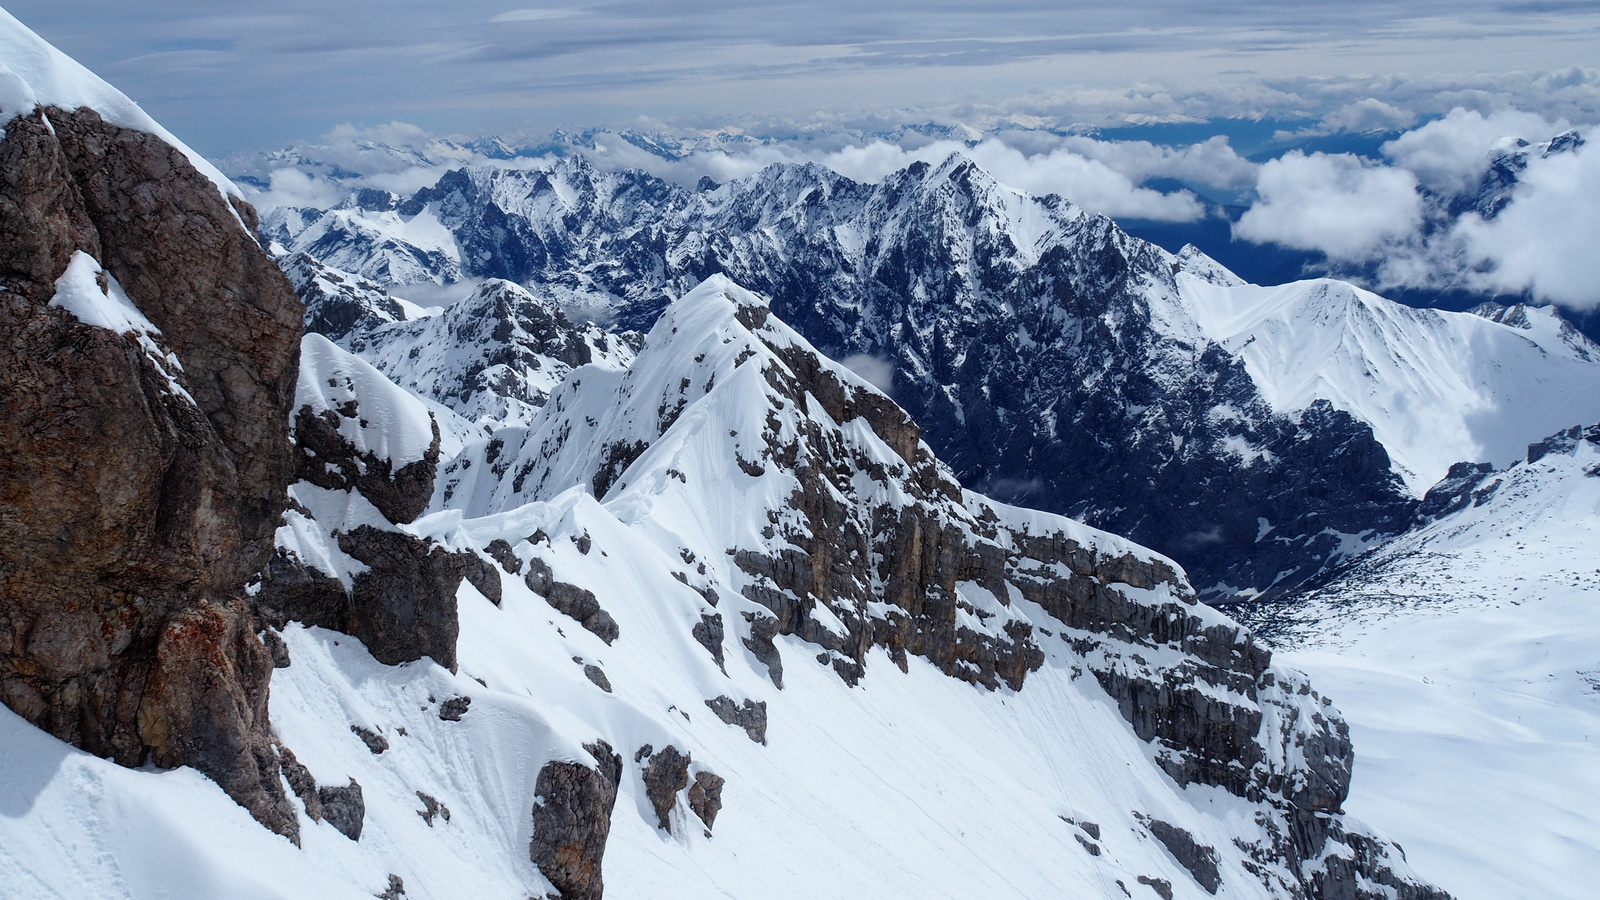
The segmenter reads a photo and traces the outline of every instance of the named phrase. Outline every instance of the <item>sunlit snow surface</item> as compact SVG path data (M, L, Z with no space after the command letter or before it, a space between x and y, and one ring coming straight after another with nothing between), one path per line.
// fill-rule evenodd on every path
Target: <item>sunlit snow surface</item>
M1276 657L1305 671L1336 700L1351 726L1357 757L1348 811L1383 826L1405 848L1414 867L1463 900L1593 897L1600 880L1600 476L1600 452L1582 441L1573 455L1555 453L1497 476L1499 486L1487 503L1458 512L1394 543L1291 614L1288 632L1272 639L1295 648Z
M1528 309L1526 329L1509 326L1472 314L1410 308L1343 282L1323 278L1271 287L1214 283L1185 272L1178 276L1180 291L1207 336L1241 358L1266 401L1279 411L1300 410L1321 398L1370 425L1408 487L1419 497L1458 461L1487 461L1503 467L1521 456L1528 442L1577 423L1600 421L1600 349L1546 310Z
M730 454L763 423L720 418L767 395L758 365L732 366L747 351L772 353L735 321L734 289L720 281L680 303L657 327L633 370L634 391L617 393L625 376L596 366L576 372L600 396L629 400L611 409L607 434L625 437L632 415L653 429L665 385L675 387L700 366L687 406L602 503L588 493L583 459L554 454L548 492L532 498L472 491L476 518L447 507L402 528L459 548L505 538L521 562L540 556L561 579L593 591L620 629L609 646L502 570L498 608L465 582L460 589L459 675L424 661L381 666L350 636L292 625L284 632L292 664L273 673L270 713L278 734L322 785L362 784L367 812L359 843L301 817L303 851L257 825L216 786L190 771L127 770L81 753L0 711L0 883L22 897L369 898L399 874L411 899L541 897L549 887L528 858L536 773L552 758L594 762L581 745L602 737L623 756L625 766L604 861L607 896L662 898L1104 898L1146 895L1140 875L1169 882L1178 898L1210 897L1135 818L1135 811L1179 825L1218 851L1226 898L1268 897L1234 843L1261 841L1260 806L1198 784L1182 790L1164 774L1052 619L1018 598L1008 611L1052 630L1039 638L1047 658L1019 692L972 687L911 656L903 673L881 649L870 654L859 686L848 687L814 644L780 636L784 689L739 640L749 632L739 613L761 609L733 588L740 577L724 550L754 541L791 478L773 464L760 476L740 472ZM713 836L679 804L670 834L657 828L634 754L643 745L676 746L727 781ZM1014 530L1064 530L1087 547L1147 554L1120 539L1056 517L994 505L995 515ZM695 587L704 577L723 589L716 609L728 624L725 673L690 633L709 602ZM722 695L769 704L765 746L714 717L704 701ZM337 493L300 487L303 542L342 522ZM574 386L551 421L582 422L593 401ZM857 422L845 439L887 462L892 452ZM440 703L461 694L473 699L460 723L440 720ZM449 806L450 820L423 821L420 790ZM382 733L390 748L374 756L351 725ZM1087 835L1062 817L1099 825L1098 857L1086 850ZM761 338L781 346L800 339L775 322ZM585 664L602 668L616 693L606 693L584 675ZM346 368L327 344L318 371ZM685 549L708 565L704 574L688 563ZM1220 613L1198 606L1194 614L1221 622ZM1001 609L973 593L974 608Z

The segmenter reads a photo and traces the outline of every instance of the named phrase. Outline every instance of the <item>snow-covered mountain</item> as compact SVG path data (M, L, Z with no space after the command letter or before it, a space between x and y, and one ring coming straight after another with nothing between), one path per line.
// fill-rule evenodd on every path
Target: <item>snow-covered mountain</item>
M719 271L773 298L774 309L821 349L872 374L923 426L929 442L961 478L1001 498L1062 512L1129 535L1182 561L1206 596L1225 598L1283 592L1368 541L1405 529L1415 499L1457 459L1509 460L1514 448L1593 407L1600 367L1588 342L1458 315L1418 312L1334 281L1252 289L1195 250L1175 257L1058 198L1030 198L997 184L973 164L956 155L940 166L915 165L874 185L859 184L817 165L773 166L746 180L688 191L638 172L603 172L577 157L543 170L461 169L383 213L447 229L469 273L538 285L577 305L612 309L621 324L646 325L659 307ZM333 252L359 256L367 238L332 228L316 232ZM263 228L265 236L298 247L278 222L303 211L276 212ZM1446 404L1437 422L1414 414L1435 401Z
M1422 496L1459 460L1489 461L1504 466L1521 456L1529 440L1576 419L1600 419L1600 349L1550 310L1522 306L1481 308L1481 315L1410 308L1343 282L1321 279L1270 287L1217 283L1182 272L1178 277L1195 316L1209 338L1242 360L1266 402L1275 410L1291 413L1324 399L1370 426L1413 495Z
M1530 446L1524 459L1503 470L1462 464L1429 496L1430 521L1358 560L1295 604L1275 607L1259 619L1282 654L1336 694L1363 752L1353 777L1349 809L1384 823L1416 864L1461 898L1586 897L1600 871L1600 626L1600 426L1566 429ZM1515 832L1491 837L1485 822L1523 822Z
M631 360L637 334L612 335L592 324L574 324L554 302L504 280L486 280L463 299L443 308L423 308L389 294L364 278L323 265L302 252L284 264L306 306L306 330L322 334L365 359L394 381L444 409L446 431L456 435L476 435L492 427L524 424L574 367L591 364L621 369Z

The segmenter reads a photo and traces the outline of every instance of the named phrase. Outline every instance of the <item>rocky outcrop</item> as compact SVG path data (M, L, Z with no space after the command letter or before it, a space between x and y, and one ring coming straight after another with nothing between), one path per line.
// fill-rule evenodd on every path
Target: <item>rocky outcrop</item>
M743 729L751 741L760 744L766 745L767 711L767 702L744 699L742 706L724 695L705 701L707 707L725 724L734 725Z
M554 580L550 565L536 555L530 560L529 569L523 580L529 589L542 596L552 607L578 622L584 628L599 637L609 645L620 635L620 629L612 616L602 608L594 592L573 584Z
M317 790L323 818L338 831L352 841L359 841L364 825L365 807L363 792L360 784L353 777L345 787L323 786Z
M376 659L389 665L429 657L454 672L456 665L456 642L459 632L456 591L476 558L470 551L450 551L431 541L404 532L384 530L365 524L335 535L337 547L367 568L353 576L353 587L347 590L339 580L303 563L294 553L280 548L261 575L260 588L252 600L260 616L280 627L291 620L345 632L361 640Z
M646 794L657 816L658 827L671 833L672 829L672 812L676 807L678 794L689 785L689 766L692 760L690 755L680 752L675 746L669 745L648 755L649 761L642 773Z
M702 821L709 836L722 805L722 791L727 779L710 772L702 771L695 774L693 782L688 791L687 798L691 811Z
M600 900L603 892L602 863L623 762L603 740L584 746L596 760L598 768L559 759L542 767L537 777L530 859L560 893L561 900Z
M0 699L30 722L71 743L122 764L191 765L212 777L266 826L292 838L297 823L278 776L267 715L267 690L272 664L242 596L245 581L268 560L288 481L287 418L295 382L301 307L284 277L251 236L255 212L236 197L228 198L179 151L154 134L110 125L95 110L41 107L7 122L0 151L0 255L0 408ZM108 309L130 324L108 328L81 320L58 295L62 285L76 292L79 313Z
M397 528L412 521L426 508L433 490L440 438L437 423L421 402L397 388L373 368L316 335L307 335L292 435L297 480L291 492L304 492L309 503L334 497L324 514L336 517L321 523L312 510L296 501L284 515L283 541L262 571L252 601L259 615L279 627L291 620L342 631L360 639L376 659L392 665L428 657L454 671L459 627L456 593L462 581L469 576L484 594L498 603L500 582L494 566L469 549L448 549L433 539ZM353 561L344 570L325 572L303 560L302 551L312 559ZM374 515L350 523L341 518L352 505L369 504Z
M356 490L368 499L391 523L410 523L425 510L431 497L434 475L439 459L439 434L437 424L433 423L433 441L423 458L409 462L394 470L390 459L379 457L371 451L356 447L340 433L340 419L359 419L362 414L358 404L351 403L337 411L325 410L315 414L309 406L300 407L295 416L295 478L331 490Z
M1221 885L1217 854L1214 848L1199 844L1187 830L1161 820L1145 817L1144 822L1150 832L1194 878L1208 893L1215 895Z

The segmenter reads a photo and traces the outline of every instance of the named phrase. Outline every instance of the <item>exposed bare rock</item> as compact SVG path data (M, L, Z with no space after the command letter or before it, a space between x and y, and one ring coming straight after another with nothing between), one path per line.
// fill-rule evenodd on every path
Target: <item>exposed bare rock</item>
M475 553L463 555L464 579L494 604L499 607L502 597L502 586L496 565L483 559Z
M399 900L406 895L403 879L398 875L391 873L388 876L388 886L383 892L373 895L380 900Z
M716 818L722 806L721 793L726 780L722 777L710 772L703 771L696 773L687 795L690 808L703 823L708 834L713 827Z
M724 631L722 615L718 614L701 614L701 621L692 628L691 633L695 640L707 649L720 669L726 674L723 645Z
M339 536L339 548L371 568L355 576L350 611L341 629L362 640L373 657L389 665L428 657L455 672L458 629L456 591L465 573L467 552L453 552L413 536L364 525Z
M753 701L747 698L740 704L735 703L731 698L724 695L704 702L717 717L726 724L735 725L742 728L753 742L766 745L765 735L767 724L767 703L763 701Z
M435 818L442 818L444 822L449 822L451 817L449 808L432 796L422 791L416 791L415 794L424 805L424 809L418 811L418 815L431 827L433 827Z
M602 608L593 592L564 582L552 582L544 595L551 606L579 622L582 627L598 636L609 645L619 636L619 628L613 618Z
M308 817L314 822L320 822L323 814L316 781L310 772L295 756L288 748L279 744L277 748L281 770L292 791L301 801Z
M467 696L455 696L447 699L440 704L438 715L441 720L446 721L459 722L463 718L471 704L471 698Z
M607 693L613 693L613 688L608 678L602 669L598 666L590 664L584 666L584 674L592 683L599 687Z
M769 676L775 686L781 690L783 686L783 670L781 656L774 643L774 639L779 633L779 622L775 617L745 613L746 618L750 625L751 637L744 639L743 643L757 659L767 667Z
M1137 879L1139 883L1150 887L1163 900L1172 900L1173 894L1171 883L1163 879L1141 875Z
M377 755L382 753L389 749L389 743L383 735L361 726L352 724L350 729L367 747L372 754Z
M691 756L680 752L675 746L669 745L651 755L650 761L643 774L646 793L658 817L658 827L671 832L671 813L677 802L677 796L689 783L688 768L691 762Z
M294 419L295 452L294 477L331 490L358 490L390 521L397 524L411 522L425 510L432 494L435 471L439 461L439 432L437 422L432 422L433 442L422 459L408 463L395 470L390 459L354 447L340 432L340 418L360 419L362 413L358 404L352 403L336 411L326 409L317 414L308 406L299 407Z
M523 563L515 554L511 545L503 539L497 539L487 544L486 552L499 563L501 567L511 574L519 574L522 569Z
M236 216L255 219L247 204L230 205L184 154L154 135L109 125L93 111L42 107L8 122L0 146L0 235L0 440L0 699L24 718L61 739L125 765L192 765L213 778L266 826L293 838L297 821L277 775L266 712L271 661L241 600L243 583L267 561L287 486L286 419L295 378L300 305L283 277ZM103 293L122 291L160 333L124 334L82 322L65 309L48 305L76 252L103 268L96 278Z
M556 760L542 767L537 778L530 857L543 875L559 890L562 900L600 900L603 892L602 863L623 760L603 740L584 746L598 762L598 770L575 762Z
M317 789L324 819L338 831L353 841L358 841L363 830L365 807L361 785L351 777L348 785L343 787L324 786Z
M1141 817L1149 831L1195 879L1208 893L1216 894L1221 884L1217 854L1214 848L1199 844L1187 830L1161 820Z
M260 636L269 653L274 668L287 668L291 663L289 651L287 644L278 632L270 628L262 630Z

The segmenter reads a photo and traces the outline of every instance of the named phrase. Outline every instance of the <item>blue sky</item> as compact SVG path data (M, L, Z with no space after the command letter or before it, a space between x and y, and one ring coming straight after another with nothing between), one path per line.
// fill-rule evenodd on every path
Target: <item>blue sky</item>
M937 118L972 122L1114 122L1271 115L1321 120L1364 98L1380 99L1404 115L1438 115L1452 108L1538 107L1547 117L1586 121L1600 105L1600 2L1443 0L1400 2L1236 2L1004 0L984 3L829 0L771 3L736 0L531 4L507 1L242 4L235 2L12 0L6 7L41 35L118 85L199 150L212 155L279 145L325 133L335 125L405 121L437 133L479 134L558 125L711 124L752 120L865 124Z

